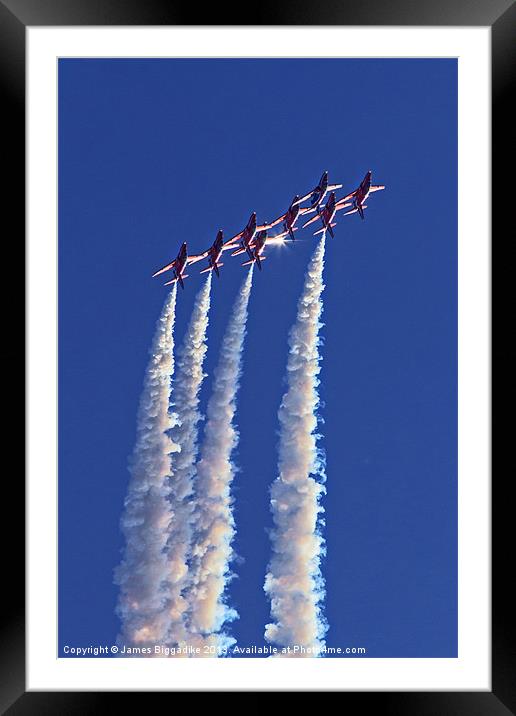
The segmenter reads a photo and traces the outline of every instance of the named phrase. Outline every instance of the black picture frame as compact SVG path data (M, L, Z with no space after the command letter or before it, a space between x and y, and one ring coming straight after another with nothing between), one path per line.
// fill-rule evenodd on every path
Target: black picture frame
M203 24L292 25L490 26L492 33L492 116L493 144L492 167L498 191L492 191L492 229L502 244L510 240L510 235L502 235L506 198L500 191L502 182L509 180L512 116L509 107L512 73L515 57L516 6L512 0L365 0L314 3L310 0L266 1L245 10L232 8L227 11L219 4L202 7ZM9 240L12 246L23 246L25 203L25 31L27 26L106 25L198 25L200 6L162 0L0 0L0 85L3 98L4 177L9 178L4 191L4 210L14 219ZM511 582L514 562L511 549L513 526L512 503L508 494L512 461L508 460L509 470L500 471L493 481L492 504L492 692L339 692L340 705L354 708L369 707L388 714L494 716L516 713L516 648L513 614L516 594ZM3 589L8 608L3 610L0 637L0 711L15 716L22 714L94 714L123 694L85 692L25 692L24 561L24 486L21 474L10 481L11 493L4 503L13 518L4 537L4 566L10 590ZM492 293L493 306L508 306L512 297L509 262L501 260L492 264L500 271ZM496 446L499 463L504 459L502 448L510 444L508 432L511 421L499 422ZM495 341L492 356L500 371L514 363L512 356ZM493 408L502 393L500 377L498 384L493 380ZM497 327L493 311L492 329Z

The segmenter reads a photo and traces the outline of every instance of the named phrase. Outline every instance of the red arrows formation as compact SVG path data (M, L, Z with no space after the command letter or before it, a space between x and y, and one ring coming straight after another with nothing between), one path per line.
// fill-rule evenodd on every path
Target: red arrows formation
M184 289L184 279L188 277L185 271L187 266L207 258L209 263L200 273L214 271L219 277L219 268L223 265L219 259L224 251L231 250L232 257L246 252L248 257L243 266L256 264L261 271L263 259L265 259L264 250L267 245L295 241L296 222L301 215L316 214L303 224L302 228L320 220L322 228L315 231L313 235L330 233L333 238L336 224L334 220L338 211L348 208L344 215L358 213L364 220L364 211L367 207L366 201L371 193L385 189L385 185L372 185L372 171L368 171L358 187L340 199L336 198L335 190L342 188L342 184L329 184L328 172L324 171L317 186L302 196L295 195L287 211L272 222L258 225L255 211L251 215L247 224L243 230L224 242L222 229L218 231L216 239L210 248L200 254L188 255L187 243L183 242L176 258L152 275L157 276L169 270L173 271L173 278L164 285L170 285L178 282ZM279 235L268 237L268 230L282 223L283 230ZM301 203L309 199L309 206L301 207Z

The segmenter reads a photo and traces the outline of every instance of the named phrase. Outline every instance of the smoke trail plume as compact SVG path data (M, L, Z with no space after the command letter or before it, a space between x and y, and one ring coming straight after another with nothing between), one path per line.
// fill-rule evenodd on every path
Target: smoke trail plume
M324 458L317 446L318 374L320 370L319 340L320 318L322 311L323 272L325 243L323 237L313 255L306 276L302 295L298 303L297 317L289 335L289 353L287 365L287 391L283 396L278 415L280 426L279 455L278 463L279 473L271 488L271 509L273 514L272 553L264 588L271 601L272 623L266 625L265 638L280 647L298 647L297 653L280 653L281 656L297 656L314 657L324 644L325 624L322 616L320 603L324 595L324 585L320 569L320 560L324 544L318 528L318 517L323 510L319 501L324 489Z
M126 545L122 562L115 571L115 582L121 587L116 611L123 625L119 641L130 646L143 646L162 641L166 634L168 623L166 611L167 598L165 583L168 577L168 566L166 554L167 533L171 517L168 482L170 471L170 454L176 448L167 433L171 426L169 403L173 370L173 336L177 288L175 284L166 300L156 328L138 411L136 442L129 465L131 477L121 523Z
M171 476L169 482L172 516L168 532L168 595L169 599L168 612L170 621L167 641L171 646L191 643L185 628L185 614L187 603L182 593L188 581L188 560L190 556L192 541L193 484L197 454L198 423L201 418L199 410L199 393L204 377L203 364L207 349L206 336L210 304L211 272L205 284L197 294L191 319L177 359L177 373L172 389L173 416L174 420L170 434L173 441L179 448L179 452L174 453L171 465Z
M222 343L218 364L214 372L214 385L207 409L207 418L201 450L201 458L197 465L196 486L196 504L193 514L194 543L186 598L189 603L188 628L191 635L200 635L199 642L208 642L220 648L229 646L235 640L219 632L224 623L236 617L236 612L228 607L224 600L224 591L230 575L229 566L233 553L231 545L235 531L230 490L236 467L231 463L231 455L238 441L238 433L233 423L236 407L236 399L242 367L242 357L252 280L252 266L241 288Z

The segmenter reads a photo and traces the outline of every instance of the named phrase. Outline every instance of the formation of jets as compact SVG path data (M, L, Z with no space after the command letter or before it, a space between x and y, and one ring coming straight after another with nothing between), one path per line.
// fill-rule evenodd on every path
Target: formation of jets
M372 171L367 172L357 189L337 200L335 191L342 188L343 184L329 184L328 171L324 171L319 182L313 189L303 196L295 195L286 212L270 223L258 224L256 212L252 213L245 227L238 233L224 242L223 229L219 230L211 247L200 254L188 255L187 242L183 242L176 258L153 274L153 278L170 270L174 278L163 285L170 285L178 282L184 289L184 279L189 276L185 272L188 266L208 258L208 265L200 273L214 271L219 278L219 268L224 264L219 260L224 251L231 250L231 257L247 253L247 259L241 266L256 264L261 271L263 262L267 257L263 254L267 245L295 240L296 223L300 216L316 213L302 225L302 229L318 221L323 225L313 235L329 233L334 238L335 219L337 212L347 209L344 216L356 213L364 220L364 211L367 207L366 201L371 193L385 189L385 185L372 185ZM283 231L277 235L269 236L268 231L281 224ZM309 201L309 205L305 207L300 206L304 201Z

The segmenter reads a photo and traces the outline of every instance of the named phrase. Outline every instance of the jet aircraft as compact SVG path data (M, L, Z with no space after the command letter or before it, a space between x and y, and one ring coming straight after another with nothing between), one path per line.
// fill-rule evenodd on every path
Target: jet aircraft
M293 199L286 213L285 213L269 225L269 229L282 222L285 235L288 234L293 242L295 238L294 232L298 229L295 225L300 215L310 213L315 210L309 207L305 208L301 208L299 205L301 200L298 194Z
M319 207L328 191L333 191L337 189L342 188L342 184L328 184L328 171L324 171L317 186L305 195L297 199L296 204L299 204L308 199L310 199L310 207L307 207L308 210L315 210Z
M345 215L353 214L358 212L361 218L364 219L364 209L368 207L365 203L370 193L385 189L384 185L371 185L372 172L368 171L358 188L341 199L337 203L337 210L345 207L343 206L348 200L352 200L353 209L345 213Z
M317 209L317 215L306 222L302 228L306 227L318 219L320 219L324 227L313 234L315 235L329 231L330 235L334 238L333 228L337 225L333 222L336 212L353 205L351 202L338 203L336 200L335 192L331 192L328 201Z
M252 257L252 244L258 232L272 228L282 220L282 216L274 221L274 222L257 225L257 221L256 212L253 212L250 217L246 226L243 230L231 238L223 244L223 250L234 248L237 243L240 243L240 249L230 254L233 256L246 251L251 259Z
M197 255L188 256L187 247L187 242L183 242L177 256L173 261L157 271L152 275L155 277L169 270L173 270L174 277L175 278L163 285L170 285L178 281L182 289L184 289L184 279L188 277L184 272L187 266L200 260L206 257L207 252Z
M211 271L215 271L217 277L220 277L219 269L223 264L219 259L224 249L223 235L223 231L219 230L212 246L205 252L205 256L207 256L210 264L199 272L202 274Z
M288 235L288 230L274 237L268 237L268 233L267 228L259 231L257 235L253 240L247 252L250 257L248 261L243 262L241 266L247 266L256 263L260 271L262 270L261 262L267 258L263 253L266 245L284 243L284 237ZM234 256L243 253L247 249L239 248L230 255Z
M337 210L336 203L336 196L334 191L332 191L329 196L328 200L324 206L317 208L317 215L307 221L302 228L306 227L319 219L322 221L323 228L315 232L314 235L327 232L328 230L333 239L334 235L333 229L337 223L332 223ZM351 206L350 202L347 206Z

